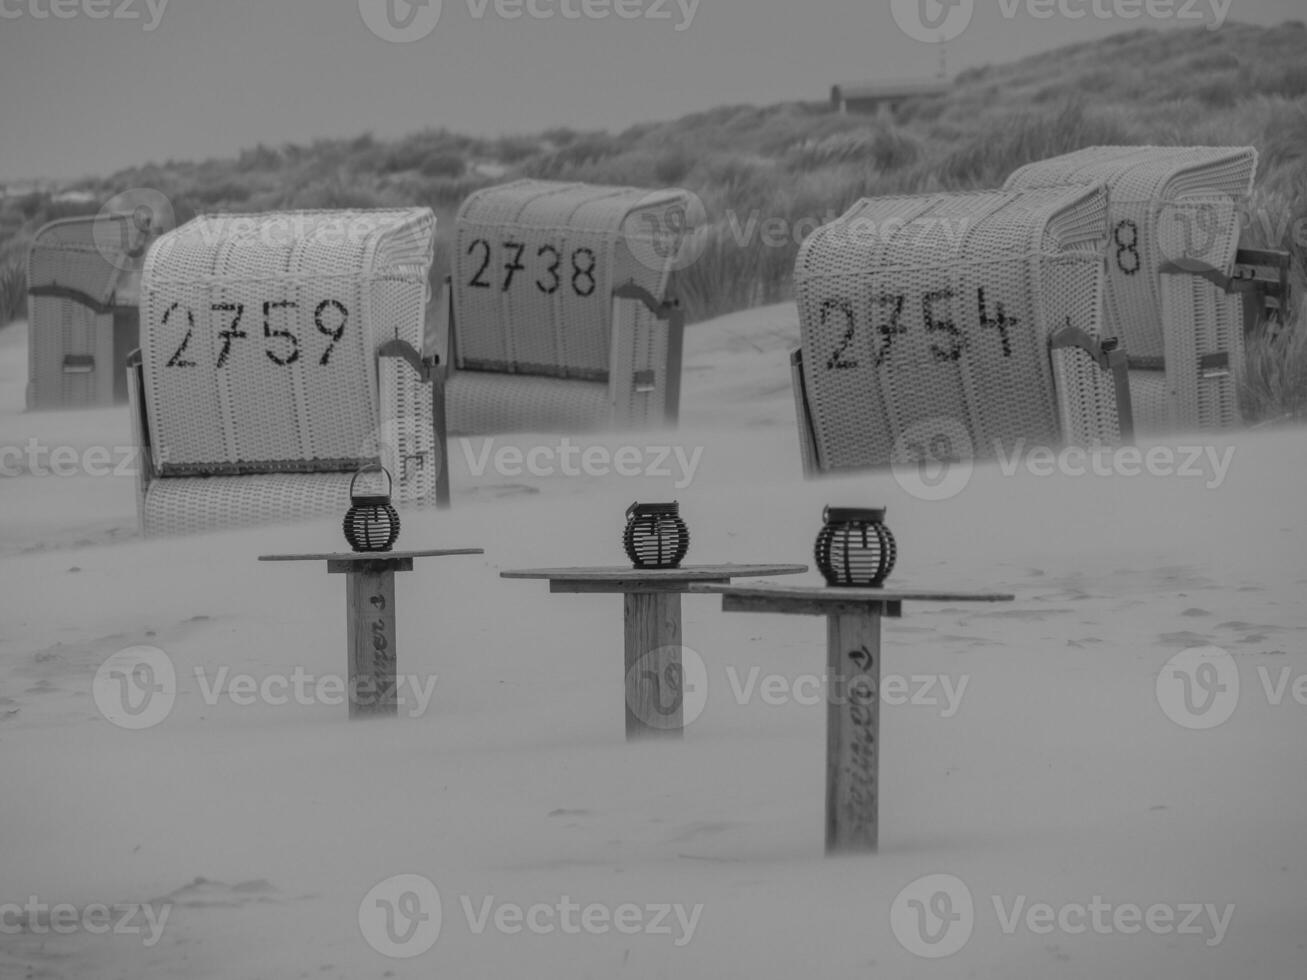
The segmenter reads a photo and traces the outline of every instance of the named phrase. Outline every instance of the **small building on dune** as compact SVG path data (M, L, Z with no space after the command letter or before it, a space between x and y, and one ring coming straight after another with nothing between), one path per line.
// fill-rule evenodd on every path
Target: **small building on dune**
M951 88L951 80L944 78L931 78L847 83L837 84L832 87L831 100L833 109L842 114L895 115L904 103L913 99L941 95Z

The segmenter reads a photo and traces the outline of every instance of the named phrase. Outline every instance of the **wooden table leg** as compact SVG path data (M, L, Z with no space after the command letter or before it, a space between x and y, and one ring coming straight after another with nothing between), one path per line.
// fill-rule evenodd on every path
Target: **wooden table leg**
M681 737L683 733L683 676L681 658L681 595L675 592L624 593L624 635L625 655L626 735L628 740L651 737Z
M828 710L827 717L826 854L876 851L878 842L880 667L880 614L828 616Z
M396 671L397 664L394 571L387 568L363 567L347 573L348 689L350 718L392 716L398 714Z

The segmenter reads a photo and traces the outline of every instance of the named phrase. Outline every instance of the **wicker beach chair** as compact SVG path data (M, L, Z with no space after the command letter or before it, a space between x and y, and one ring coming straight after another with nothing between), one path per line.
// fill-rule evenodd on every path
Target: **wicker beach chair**
M137 289L142 259L152 236L149 226L142 227L132 213L76 217L54 221L39 229L28 251L29 380L25 399L29 409L102 407L126 400L124 368L128 354L138 343Z
M181 533L346 512L350 479L361 464L380 461L392 471L397 505L418 506L448 500L447 475L432 398L432 366L420 358L435 221L430 209L299 212L201 216L159 239L147 256L141 283L142 344L129 372L133 420L143 453L139 483L141 525L148 535Z
M678 305L667 297L668 281L684 243L702 218L696 200L681 190L654 191L523 179L474 193L463 203L457 218L452 277L431 346L448 371L445 386L449 432L461 435L533 430L565 432L675 425L679 403L683 319Z
M795 278L802 342L792 361L805 473L916 463L959 457L986 459L1021 447L1112 444L1131 437L1123 353L1104 337L1099 316L1107 198L1100 187L1083 187L1021 192L985 192L865 199L805 240L797 260Z
M1102 182L1108 186L1108 243L1105 297L1105 330L1120 337L1129 355L1131 391L1140 432L1159 433L1188 429L1219 429L1239 426L1238 381L1243 371L1245 302L1212 280L1233 275L1238 255L1240 224L1256 173L1257 153L1252 147L1096 147L1024 166L1005 183L1008 190Z

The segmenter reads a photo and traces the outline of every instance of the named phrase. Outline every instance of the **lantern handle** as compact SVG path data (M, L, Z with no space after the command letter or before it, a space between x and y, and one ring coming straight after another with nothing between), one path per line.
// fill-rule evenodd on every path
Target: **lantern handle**
M349 495L353 499L355 484L360 476L366 473L379 471L385 475L387 479L387 488L386 495L389 496L393 495L393 479L387 469L381 463L370 463L359 468L352 479L349 488Z

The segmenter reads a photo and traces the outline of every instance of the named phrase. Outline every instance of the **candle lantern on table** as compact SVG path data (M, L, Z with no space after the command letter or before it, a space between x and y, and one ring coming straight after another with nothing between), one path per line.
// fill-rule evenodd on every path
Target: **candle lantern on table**
M828 508L823 513L824 524L815 542L815 563L829 586L840 587L880 587L892 571L896 560L896 545L894 537L884 523L885 509Z
M361 468L355 475L350 486L351 503L343 522L344 535L353 550L358 553L377 552L389 552L396 541L400 530L400 517L391 502L392 481L389 472L378 463ZM386 477L386 492L357 492L358 478L371 473L380 473Z
M679 502L643 504L636 502L626 512L627 521L623 536L624 550L636 569L678 569L688 550L690 539L688 527L679 515Z

